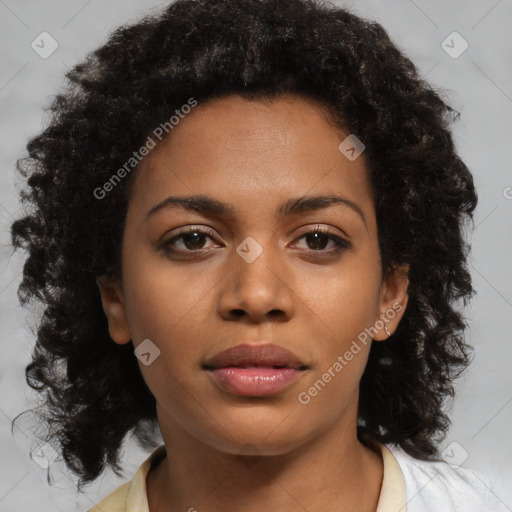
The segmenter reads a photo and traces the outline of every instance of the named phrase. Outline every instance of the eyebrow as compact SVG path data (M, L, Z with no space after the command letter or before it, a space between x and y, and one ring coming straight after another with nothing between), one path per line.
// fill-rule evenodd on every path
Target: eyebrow
M346 198L331 194L326 195L314 196L305 196L289 199L278 207L275 213L278 219L295 214L305 212L314 211L326 208L332 205L344 205L350 208L358 214L367 228L365 216L358 204ZM192 196L170 196L165 199L151 208L146 217L146 221L151 215L164 208L176 205L186 210L194 211L203 214L218 215L233 217L235 213L234 209L231 205L205 195L196 195Z

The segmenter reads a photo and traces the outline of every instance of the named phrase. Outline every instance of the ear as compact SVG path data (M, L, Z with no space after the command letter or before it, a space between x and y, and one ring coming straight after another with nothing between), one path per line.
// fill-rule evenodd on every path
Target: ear
M396 266L391 270L387 272L381 286L379 305L379 315L375 320L375 329L377 332L373 337L374 340L381 341L388 339L395 331L406 309L408 300L408 296L407 292L409 283L408 275L409 265ZM385 326L390 334L387 334Z
M131 335L127 320L124 302L124 296L119 282L108 276L100 276L96 281L100 291L103 309L108 321L109 331L110 335L114 342L121 344L125 344L131 342Z

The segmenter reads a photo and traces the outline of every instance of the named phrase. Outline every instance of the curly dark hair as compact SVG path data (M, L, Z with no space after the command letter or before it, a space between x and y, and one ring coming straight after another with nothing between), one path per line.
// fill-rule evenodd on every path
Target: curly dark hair
M11 225L12 245L28 251L18 295L23 306L35 298L44 305L31 362L25 369L28 386L44 394L44 423L59 442L66 465L80 477L78 487L99 477L107 464L120 476L119 451L127 432L133 434L140 446L149 447L157 425L155 400L143 379L131 344L119 345L111 340L96 281L100 275L121 276L120 253L126 212L136 168L101 200L94 194L142 145L152 131L192 97L199 102L234 94L251 99L269 99L288 93L319 102L331 112L339 127L363 140L375 205L383 273L401 264L409 264L408 306L398 328L387 343L373 343L360 386L358 435L366 432L384 443L396 443L416 459L431 460L439 456L439 445L450 427L445 401L454 396L453 380L469 365L472 349L464 340L465 320L461 311L474 293L467 265L469 247L464 238L465 221L472 220L477 201L472 175L456 153L449 126L459 115L420 74L412 62L394 45L381 25L330 3L311 0L178 0L162 10L114 31L107 42L66 74L66 88L52 100L49 126L27 143L28 156L17 161L17 169L28 181L21 193L22 203L30 207Z

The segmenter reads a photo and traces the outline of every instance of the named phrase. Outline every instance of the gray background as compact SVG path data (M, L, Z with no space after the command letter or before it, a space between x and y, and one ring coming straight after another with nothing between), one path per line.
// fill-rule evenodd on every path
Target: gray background
M472 240L471 271L478 294L465 314L471 323L467 340L475 346L475 358L470 369L458 383L458 393L452 409L453 424L445 444L446 456L466 467L479 469L498 482L497 494L512 511L512 494L504 483L512 481L512 393L510 363L512 351L509 320L512 316L512 279L507 254L512 253L511 221L512 205L511 141L512 109L512 42L509 30L512 25L512 0L475 1L369 0L337 3L350 6L359 14L380 21L400 48L414 61L423 76L444 92L444 98L461 113L461 119L453 128L459 153L473 172L480 198ZM9 226L20 209L17 193L20 183L14 169L16 159L24 156L27 139L39 132L45 119L43 110L61 88L65 71L103 42L114 27L168 4L154 1L74 0L0 0L0 50L2 62L0 73L1 132L0 143L0 372L0 511L84 511L130 478L147 455L128 439L124 447L125 480L107 472L88 488L86 495L76 495L73 481L59 458L50 467L50 474L29 455L38 448L37 427L28 414L11 434L11 419L38 403L36 394L25 384L24 369L29 360L34 340L33 329L15 295L23 263L22 254L14 254L9 244ZM43 60L31 47L31 42L44 31L50 33L60 46L49 58ZM443 49L442 43L455 30L470 46L455 59ZM447 40L452 53L462 48L462 39Z

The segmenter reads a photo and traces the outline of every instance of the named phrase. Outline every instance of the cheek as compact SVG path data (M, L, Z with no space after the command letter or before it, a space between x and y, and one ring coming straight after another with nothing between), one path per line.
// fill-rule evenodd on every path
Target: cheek
M355 255L343 261L338 270L314 277L310 276L302 281L302 296L304 302L308 307L304 310L323 335L322 338L328 339L331 350L326 351L330 353L332 349L341 350L367 328L374 324L378 310L380 286L380 273L375 264Z
M172 266L164 256L153 256L146 255L134 256L126 265L124 275L127 283L125 288L126 308L129 323L133 338L138 341L146 338L155 339L155 343L166 345L168 339L174 337L174 331L181 325L189 322L200 314L202 304L218 281L212 273L202 269L197 265L193 276L187 267Z
M211 294L215 292L220 278L210 270L196 268L194 272L181 270L175 266L171 267L165 257L134 257L125 265L124 274L126 281L125 292L127 316L135 347L145 339L149 339L159 349L159 356L149 365L139 364L143 376L153 394L164 402L172 401L186 408L187 400L179 398L196 384L191 377L197 374L198 357L204 350L204 345L209 343L209 335L208 320L211 316ZM158 397L164 391L166 396Z
M309 282L306 294L309 298L304 311L310 318L310 322L306 322L314 349L316 364L314 371L304 381L298 392L297 400L309 413L308 418L321 417L328 422L334 422L339 416L357 396L356 392L366 365L372 341L371 337L365 330L373 325L377 311L378 286L374 277L370 272L339 272L336 277L310 287Z

